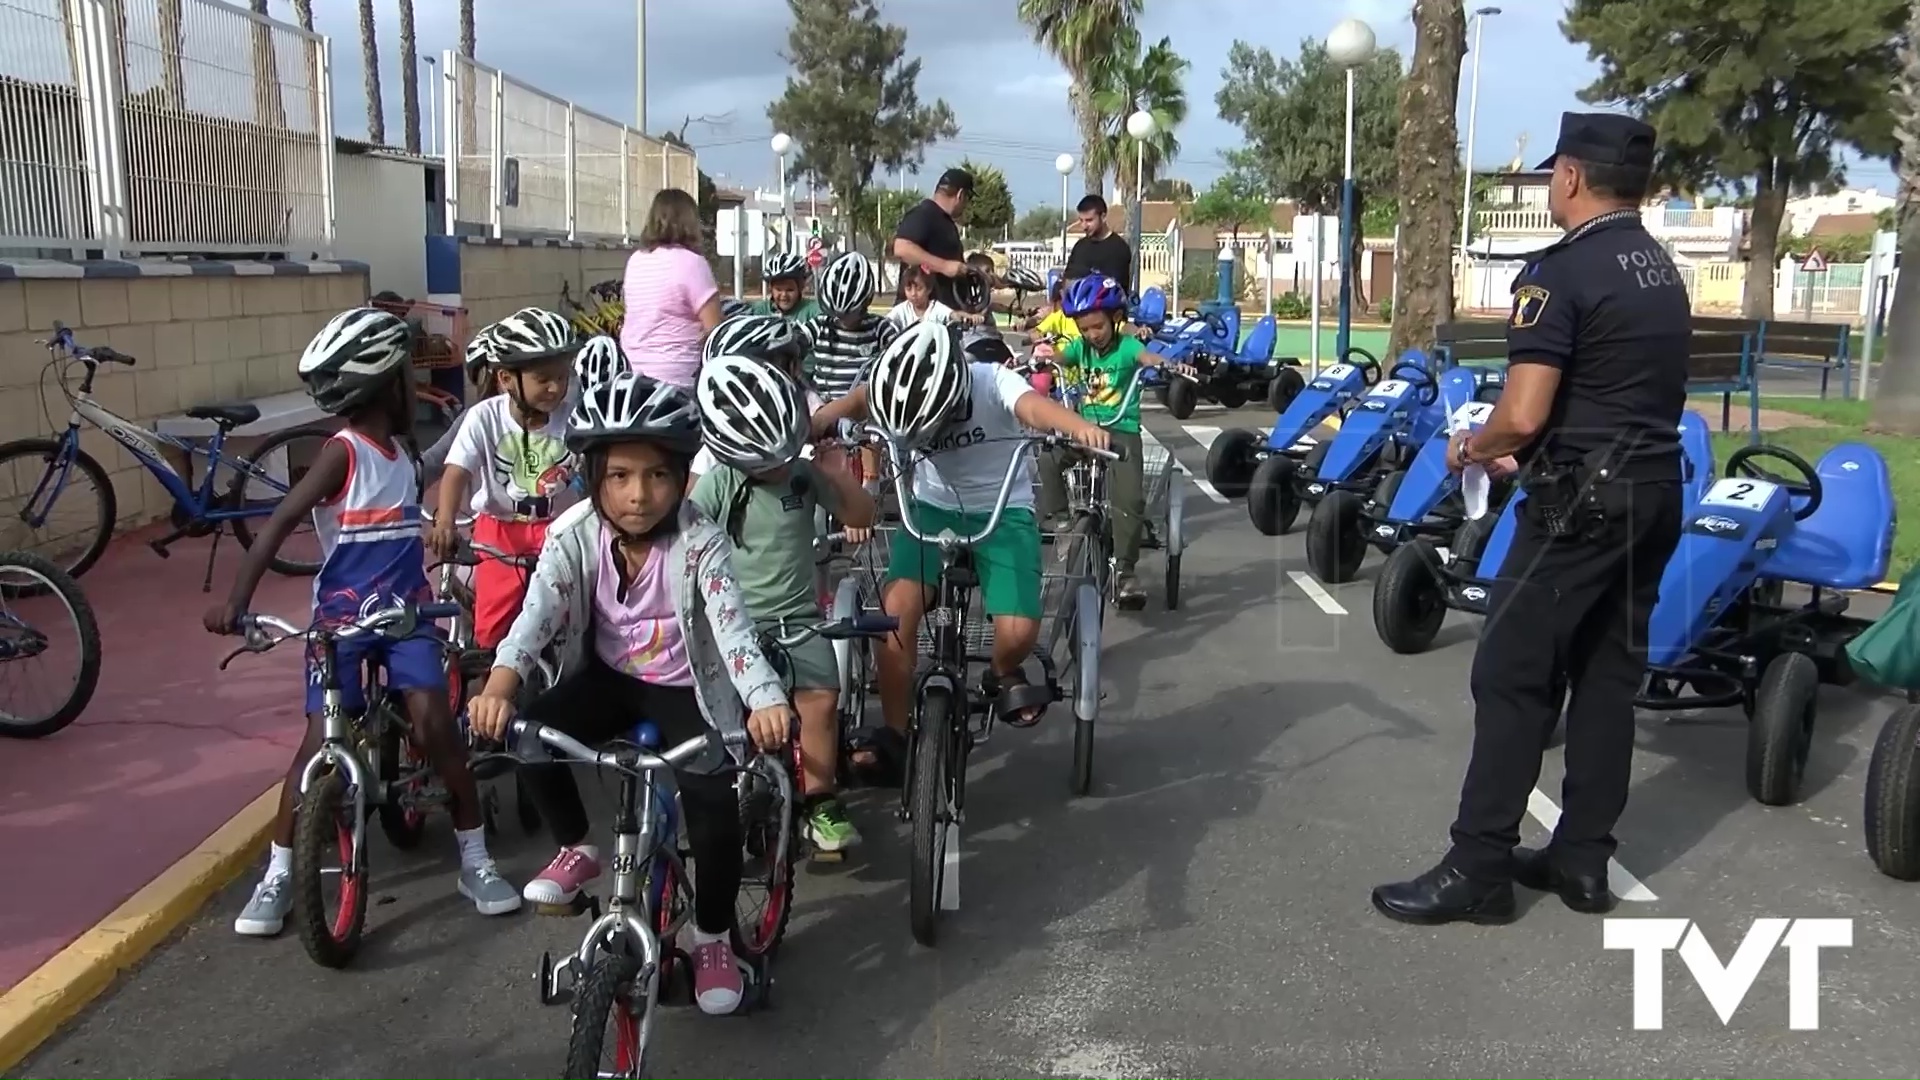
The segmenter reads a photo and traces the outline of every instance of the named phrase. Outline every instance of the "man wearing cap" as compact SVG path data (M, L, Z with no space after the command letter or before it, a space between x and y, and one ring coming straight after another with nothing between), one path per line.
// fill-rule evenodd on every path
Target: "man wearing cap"
M1377 887L1371 901L1384 916L1410 923L1505 923L1515 916L1514 884L1555 893L1573 910L1597 915L1613 908L1607 867L1616 845L1612 832L1627 800L1635 732L1634 700L1645 672L1645 634L1664 568L1682 531L1682 465L1678 428L1685 402L1691 319L1689 298L1665 249L1643 229L1639 208L1651 184L1655 131L1637 120L1610 114L1564 114L1555 153L1539 167L1551 170L1549 210L1564 237L1530 259L1515 281L1507 332L1509 367L1501 398L1481 431L1454 437L1448 463L1455 472L1476 464L1497 475L1519 470L1526 499L1492 596L1470 679L1476 707L1474 742L1447 855L1414 880ZM1520 825L1564 704L1566 732L1562 814L1544 850L1517 847Z
M957 220L963 214L974 189L974 178L966 169L952 168L942 173L931 197L921 201L900 218L892 244L892 254L904 265L922 265L936 275L933 293L935 299L952 308L959 308L951 280L966 273L967 267L962 260L965 253ZM896 304L905 300L903 274L896 290Z

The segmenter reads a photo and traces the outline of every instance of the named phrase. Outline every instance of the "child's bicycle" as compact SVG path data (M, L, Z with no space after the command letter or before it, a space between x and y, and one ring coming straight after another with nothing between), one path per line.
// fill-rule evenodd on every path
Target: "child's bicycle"
M96 688L101 665L101 642L96 616L78 583L45 558L27 551L0 552L0 685L0 736L15 738L41 738L63 730L83 713ZM41 697L15 690L41 659L52 661L71 656L75 671L69 689L37 704L25 699Z
M344 624L301 628L269 614L245 614L236 623L247 642L220 662L221 670L243 653L263 653L290 639L304 639L317 651L324 699L322 745L302 770L293 852L292 883L295 921L302 944L316 964L342 969L355 958L362 941L368 902L368 857L365 827L371 808L388 840L403 850L419 844L428 808L446 803L446 793L429 785L431 774L421 762L402 701L386 690L380 665L369 659L364 683L368 707L356 717L344 709L337 665L338 642L375 634L395 639L410 637L426 623L459 615L457 604L431 603L383 608ZM329 906L327 882L335 882L333 903ZM330 850L337 858L335 867L326 867Z
M576 329L585 337L601 335L617 337L624 317L623 283L617 279L607 280L589 287L587 301L583 304L571 295L569 281L563 279L560 297L562 307Z

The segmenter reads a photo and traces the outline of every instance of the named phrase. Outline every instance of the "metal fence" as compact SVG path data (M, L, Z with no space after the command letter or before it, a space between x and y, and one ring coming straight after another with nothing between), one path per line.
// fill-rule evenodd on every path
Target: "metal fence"
M696 155L545 92L500 71L448 51L443 56L447 184L446 199L447 231L453 234L631 241L641 230L655 194L670 187L698 196Z
M0 248L69 250L78 257L94 250L109 258L144 252L331 254L333 239L333 142L328 40L219 0L0 0Z

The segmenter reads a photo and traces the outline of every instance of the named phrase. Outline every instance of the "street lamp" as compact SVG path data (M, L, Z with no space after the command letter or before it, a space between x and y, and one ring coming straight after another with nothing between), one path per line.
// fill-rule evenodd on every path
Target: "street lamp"
M1354 175L1356 68L1372 56L1376 46L1374 31L1360 19L1349 18L1336 25L1328 36L1326 47L1329 58L1345 69L1345 85L1346 97L1344 167L1342 188L1339 317L1336 345L1336 362L1344 362L1349 346L1351 326L1351 304L1353 277L1352 254L1358 222L1354 220L1355 196Z
M1496 6L1486 6L1473 11L1473 59L1467 133L1465 145L1463 196L1459 238L1460 297L1463 298L1469 286L1471 265L1468 253L1474 177L1473 164L1482 35L1486 17L1501 14L1502 9Z
M1137 295L1141 288L1142 262L1141 246L1144 197L1144 156L1146 141L1155 132L1156 122L1152 114L1143 109L1133 112L1127 119L1126 128L1136 145L1136 185L1131 227L1133 255L1132 281L1129 290Z
M1062 193L1062 212L1063 216L1060 233L1060 255L1063 262L1066 256L1067 236L1068 228L1074 214L1068 204L1069 194L1069 177L1075 165L1075 161L1071 154L1061 153L1054 161L1055 169L1061 175Z
M793 143L792 137L783 132L778 132L771 138L770 145L778 160L778 177L781 199L783 225L781 239L782 253L786 253L791 241L792 222L786 171L786 160Z

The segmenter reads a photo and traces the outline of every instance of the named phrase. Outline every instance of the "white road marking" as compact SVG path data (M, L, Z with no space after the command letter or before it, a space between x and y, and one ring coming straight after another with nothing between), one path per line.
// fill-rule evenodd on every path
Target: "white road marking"
M1205 449L1210 449L1211 445L1220 434L1222 429L1217 427L1201 425L1183 425L1184 431Z
M1140 431L1144 443L1149 443L1166 451L1173 465L1182 474L1191 479L1196 486L1213 501L1222 505L1230 504L1230 500L1217 490L1206 478L1195 475L1166 448L1143 426ZM1206 429L1217 434L1218 429Z
M1323 612L1334 615L1345 615L1349 613L1322 586L1307 573L1302 571L1290 571L1289 576Z
M1646 903L1656 901L1658 897L1629 872L1616 860L1610 858L1608 866L1609 886L1616 896L1625 901ZM1536 787L1529 796L1528 813L1551 833L1561 816L1561 810L1552 799Z

